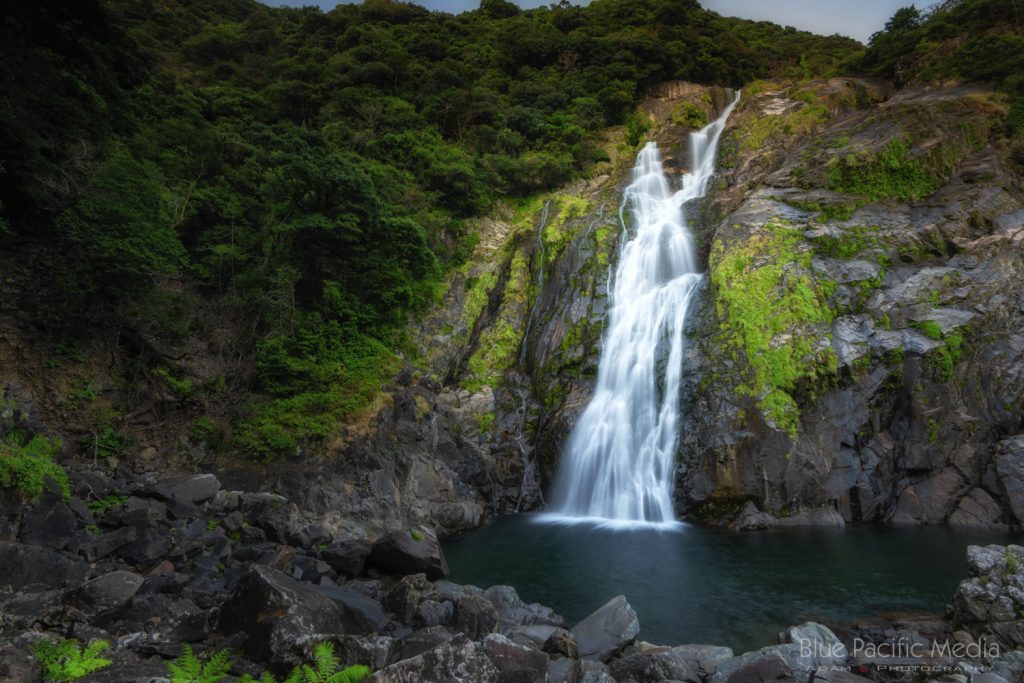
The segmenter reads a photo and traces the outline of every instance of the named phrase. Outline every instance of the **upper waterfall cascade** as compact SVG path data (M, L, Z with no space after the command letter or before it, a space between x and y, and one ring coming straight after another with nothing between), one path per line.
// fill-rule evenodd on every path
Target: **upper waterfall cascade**
M728 118L739 99L739 94L715 121L689 136L689 172L681 177L681 189L673 190L665 173L656 143L650 142L640 151L619 212L623 229L617 266L610 288L610 306L594 395L569 436L555 481L550 509L558 521L592 521L608 524L675 524L673 497L674 462L679 432L679 388L682 377L685 317L703 275L698 271L692 236L686 220L686 203L703 196L714 170L719 140Z

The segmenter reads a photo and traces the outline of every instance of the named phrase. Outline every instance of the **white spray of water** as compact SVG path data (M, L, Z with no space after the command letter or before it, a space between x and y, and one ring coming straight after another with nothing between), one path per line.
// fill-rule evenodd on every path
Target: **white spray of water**
M648 143L639 154L620 212L624 230L610 298L610 306L594 395L569 437L555 482L548 521L591 521L609 525L674 525L673 494L674 457L678 442L679 396L685 338L683 331L688 308L701 279L684 210L686 202L703 196L714 170L717 146L728 117L738 100L738 94L718 119L689 137L690 168L679 191L672 192L655 143ZM627 209L632 220L630 231L624 218Z

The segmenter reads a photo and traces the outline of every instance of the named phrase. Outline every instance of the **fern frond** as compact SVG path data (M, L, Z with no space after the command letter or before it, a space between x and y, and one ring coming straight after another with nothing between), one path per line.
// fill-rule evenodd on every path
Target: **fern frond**
M333 643L325 641L314 646L314 658L316 665L316 672L318 675L318 680L325 680L337 672L340 666L340 661L335 654Z
M202 664L189 645L185 645L181 656L175 660L167 662L167 668L173 683L195 683L199 678L202 673Z
M202 668L202 675L199 683L217 683L227 676L232 664L232 659L228 650L221 650L212 655Z
M354 665L344 669L331 678L328 683L361 683L370 676L371 672L370 667L363 665Z

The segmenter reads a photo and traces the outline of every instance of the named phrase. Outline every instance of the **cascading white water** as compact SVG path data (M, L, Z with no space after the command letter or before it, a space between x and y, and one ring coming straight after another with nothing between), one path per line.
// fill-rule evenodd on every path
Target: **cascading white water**
M713 173L718 142L726 121L739 99L738 94L717 120L689 136L690 171L682 176L682 189L672 192L655 143L648 143L639 154L620 212L624 230L610 297L610 307L594 395L569 437L556 479L548 518L557 521L594 521L606 524L674 524L672 484L678 436L679 395L684 345L684 322L691 299L701 279L684 210L685 202L703 196ZM632 219L632 231L624 220L627 208Z

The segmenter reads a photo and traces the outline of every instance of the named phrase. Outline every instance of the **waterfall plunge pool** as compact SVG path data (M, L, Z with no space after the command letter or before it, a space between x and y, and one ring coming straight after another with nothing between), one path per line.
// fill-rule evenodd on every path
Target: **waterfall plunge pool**
M587 524L562 525L549 523L539 513L501 516L490 525L448 540L444 545L453 581L486 587L501 584L514 586L525 601L545 604L575 623L616 595L623 593L639 615L641 639L660 644L706 643L733 647L737 653L776 643L778 631L810 619L836 628L881 619L886 615L928 613L941 615L961 579L966 578L966 546L976 544L1019 542L1019 537L976 531L954 531L950 529L852 526L845 529L786 529L739 533L687 525L672 530L603 528Z

